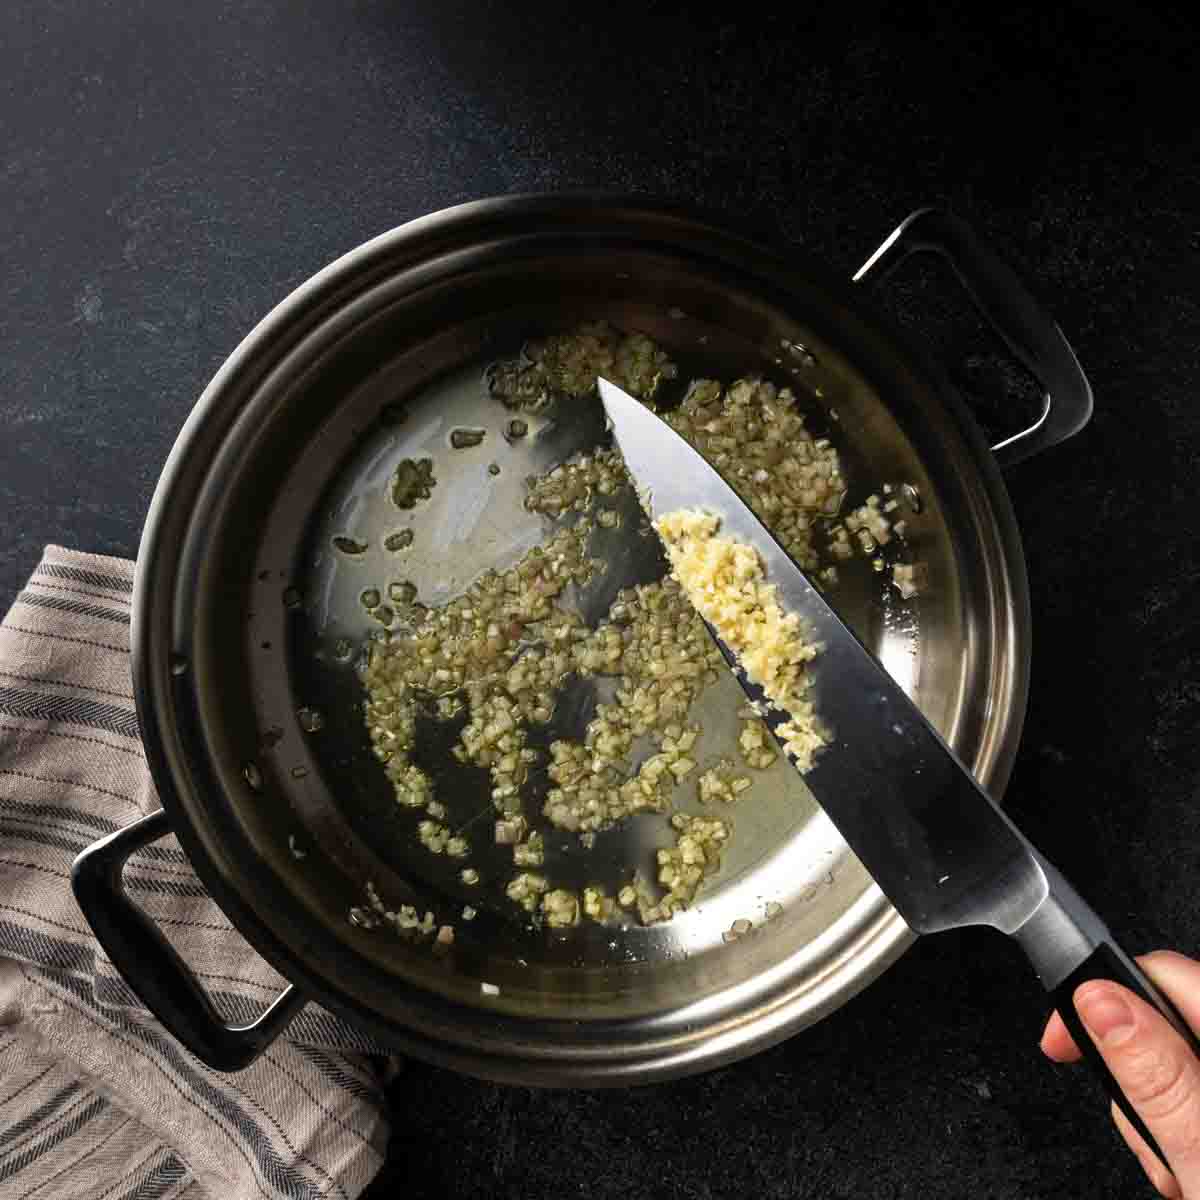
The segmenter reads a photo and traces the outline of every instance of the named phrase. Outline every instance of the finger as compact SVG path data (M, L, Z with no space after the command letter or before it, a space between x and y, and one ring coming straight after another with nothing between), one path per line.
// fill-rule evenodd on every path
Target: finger
M1177 1010L1194 1032L1200 1033L1200 963L1174 951L1158 950L1137 958L1139 963L1157 986L1169 997Z
M1193 1030L1200 1032L1200 964L1174 951L1160 950L1138 957L1138 962L1161 990L1171 996L1178 1010ZM1082 1055L1057 1012L1052 1012L1045 1027L1040 1043L1041 1049L1051 1060L1062 1063L1078 1062Z
M1091 981L1079 987L1073 996L1076 1010L1117 1083L1166 1156L1185 1194L1200 1194L1200 1064L1180 1034L1155 1009L1126 989L1107 981Z
M1054 1061L1062 1063L1072 1063L1081 1059L1081 1054L1060 1016L1055 1010L1049 1017L1040 1042L1041 1051Z
M1113 1103L1111 1110L1114 1123L1129 1147L1133 1152L1153 1186L1168 1200L1182 1200L1182 1192L1177 1179L1161 1162L1156 1154L1151 1151L1141 1136L1117 1106Z

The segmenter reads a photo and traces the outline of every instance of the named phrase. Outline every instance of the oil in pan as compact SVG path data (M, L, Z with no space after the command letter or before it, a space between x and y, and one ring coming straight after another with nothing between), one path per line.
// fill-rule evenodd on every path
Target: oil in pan
M610 618L620 590L661 580L666 563L628 484L583 496L559 515L530 510L530 490L561 465L610 446L591 375L573 396L498 397L494 362L477 362L448 374L420 393L388 406L324 501L310 542L305 613L293 662L309 721L329 735L315 740L315 754L329 779L352 774L356 785L337 797L348 826L443 914L457 914L456 938L505 936L530 961L615 961L693 953L738 935L827 884L844 847L799 776L777 754L770 766L749 765L742 737L747 725L743 692L723 664L676 724L697 732L686 756L695 765L664 790L658 811L637 812L584 835L549 821L542 809L554 783L547 770L553 743L582 745L598 704L614 703L614 678L568 671L554 690L550 720L524 724L521 798L499 813L488 771L455 754L470 714L462 689L421 697L409 759L430 787L405 805L378 762L365 769L361 760L373 753L364 719L365 663L376 645L407 653L424 618L460 598L488 572L509 573L563 531L587 529L581 553L595 565L582 582L569 582L554 601L576 624L591 630ZM870 504L849 452L836 446L852 488L834 509L814 513L814 537L833 570L828 585L840 611L897 675L912 665L910 605L890 585L896 549L881 546L857 511L891 529L900 500L881 490ZM642 922L637 904L615 902L636 885L643 912L661 892L657 855L677 843L669 818L674 813L717 819L729 831L717 870L703 880L693 903L666 921ZM678 407L695 380L714 379L728 391L748 359L743 348L726 349L706 331L696 330L691 354L679 355L654 388L654 404L663 412ZM790 373L776 380L793 388L814 441L838 435L817 395L805 393ZM739 780L735 801L700 801L698 779ZM640 736L631 745L625 769L631 774L658 750L651 737ZM542 880L531 911L512 898L519 877ZM566 927L554 927L552 897L568 905Z

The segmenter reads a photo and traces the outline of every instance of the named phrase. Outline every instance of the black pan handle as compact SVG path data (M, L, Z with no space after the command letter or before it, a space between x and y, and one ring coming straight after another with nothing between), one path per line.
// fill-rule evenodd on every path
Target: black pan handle
M121 874L131 853L172 832L165 811L160 809L92 844L75 859L72 868L72 885L76 900L109 958L155 1017L185 1047L208 1066L230 1073L247 1067L276 1039L303 1007L307 1000L290 984L259 1018L246 1026L227 1026L185 963L155 925L126 895Z
M1044 391L1043 412L1035 424L991 447L1000 465L1005 468L1043 451L1072 436L1086 425L1094 408L1091 387L1071 347L1060 329L1007 265L993 253L961 218L940 209L926 208L914 212L899 225L853 276L856 283L887 276L914 252L933 252L945 257L978 308L1014 354L1036 378Z
M1053 866L1039 855L1039 860L1049 885L1048 895L1033 915L1013 934L1034 967L1087 1064L1100 1079L1109 1096L1157 1157L1169 1168L1169 1163L1110 1070L1083 1024L1074 1005L1074 992L1084 983L1095 979L1117 982L1159 1011L1181 1036L1193 1054L1200 1060L1200 1042L1177 1010L1119 945L1098 915Z

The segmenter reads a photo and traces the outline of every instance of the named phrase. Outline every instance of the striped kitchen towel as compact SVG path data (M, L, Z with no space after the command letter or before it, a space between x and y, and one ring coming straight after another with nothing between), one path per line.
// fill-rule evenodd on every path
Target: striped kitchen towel
M382 1164L387 1135L382 1089L383 1051L354 1028L311 1004L253 1066L233 1075L215 1073L182 1049L144 1009L101 951L73 898L68 874L74 855L95 839L159 807L139 743L131 686L128 640L133 563L50 547L0 627L0 1197L166 1200L179 1197L353 1200ZM129 858L126 885L199 976L227 1020L252 1020L280 992L284 982L241 938L204 890L174 838L165 838Z

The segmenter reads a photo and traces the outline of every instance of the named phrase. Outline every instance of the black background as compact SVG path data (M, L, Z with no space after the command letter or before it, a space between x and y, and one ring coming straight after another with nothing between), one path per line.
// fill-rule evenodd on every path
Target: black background
M1200 576L1196 501L1200 460L1200 158L1195 115L1195 32L1182 17L1064 5L1037 15L1007 7L977 25L922 4L790 6L786 17L731 5L719 19L676 4L174 2L6 2L0 18L0 604L8 605L47 541L132 557L155 478L190 405L238 338L296 283L367 237L432 209L493 193L597 186L655 193L727 209L849 274L908 210L931 201L956 208L1020 271L1071 338L1096 390L1096 418L1078 438L1008 475L1027 550L1036 630L1031 708L1009 802L1020 823L1097 904L1129 947L1198 949L1200 641L1193 630ZM699 1078L635 1091L571 1094L498 1088L409 1063L395 1087L393 1153L372 1196L869 1197L1052 1197L1142 1194L1137 1166L1118 1144L1091 1081L1043 1062L1035 1048L1046 1005L1022 960L1000 936L976 932L930 938L834 1018L751 1060ZM912 271L888 290L893 306L1003 426L1000 398L1013 376L937 272Z

